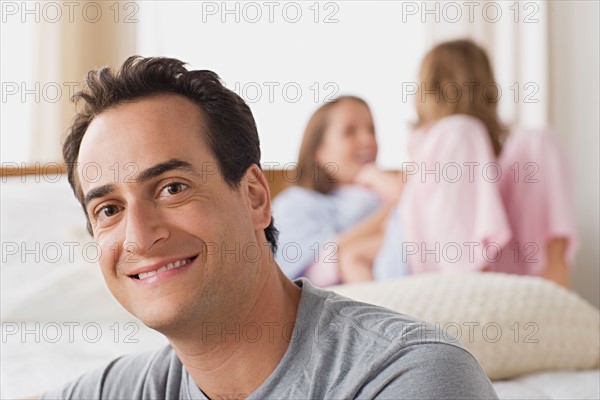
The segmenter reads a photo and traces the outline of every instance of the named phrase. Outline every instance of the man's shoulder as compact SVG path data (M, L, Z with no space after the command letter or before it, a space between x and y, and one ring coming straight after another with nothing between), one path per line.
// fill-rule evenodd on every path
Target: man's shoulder
M374 398L382 394L384 398L434 398L444 395L444 391L468 398L475 394L485 398L496 398L493 389L477 361L460 343L457 339L431 323L378 306L357 301L310 285L307 292L319 298L322 305L314 314L310 323L314 328L310 365L315 375L322 378L324 387L329 382L337 382L335 390L341 394L361 398ZM453 382L475 385L461 389L459 384ZM340 368L331 368L332 364Z
M179 392L182 380L182 365L170 345L168 345L156 351L123 356L115 359L103 367L86 373L57 391L45 393L43 399L57 398L64 399L95 398L100 399L127 398L133 399L169 397L174 391Z
M459 340L430 323L414 317L394 311L384 307L362 302L311 285L307 288L307 292L320 298L322 302L322 312L314 317L319 319L313 322L320 328L335 326L335 329L344 330L347 335L355 336L359 339L388 346L403 347L418 344L427 344L439 343L453 345L463 348Z

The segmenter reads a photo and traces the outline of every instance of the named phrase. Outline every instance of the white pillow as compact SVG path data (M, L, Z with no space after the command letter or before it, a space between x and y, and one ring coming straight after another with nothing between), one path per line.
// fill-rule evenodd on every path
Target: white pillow
M542 278L494 273L472 273L468 274L424 274L393 281L337 286L330 289L340 294L361 301L386 307L398 312L416 317L438 325L449 339L456 337L477 359L490 379L505 379L531 372L556 369L586 369L597 368L600 364L600 312L576 294Z

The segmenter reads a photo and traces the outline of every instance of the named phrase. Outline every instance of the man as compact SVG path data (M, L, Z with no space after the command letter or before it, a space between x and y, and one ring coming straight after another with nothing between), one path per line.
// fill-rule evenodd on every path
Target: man
M57 392L44 394L44 398L169 399L228 399L232 398L277 399L413 398L497 398L490 383L474 358L458 345L441 341L440 333L414 319L375 306L362 304L314 287L306 280L288 281L273 259L277 236L271 217L269 188L260 168L259 139L252 114L241 98L221 85L217 75L209 71L189 71L176 59L130 57L115 75L107 67L90 73L84 91L75 95L82 104L63 147L70 182L85 211L89 230L101 248L100 267L110 291L129 312L168 338L170 345L153 353L121 357L100 370L86 374Z

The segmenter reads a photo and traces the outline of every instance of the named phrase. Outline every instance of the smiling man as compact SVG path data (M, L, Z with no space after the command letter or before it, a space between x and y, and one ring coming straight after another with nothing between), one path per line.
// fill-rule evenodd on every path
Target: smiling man
M132 314L167 337L170 345L153 353L121 357L100 369L86 374L58 391L44 394L44 398L95 399L217 399L242 398L263 399L436 398L497 398L490 383L475 359L455 342L446 342L438 330L415 319L382 308L357 302L317 288L302 278L294 282L287 279L273 260L277 237L271 216L269 188L260 167L259 137L251 111L241 98L223 86L213 71L187 71L183 63L175 59L131 57L116 74L107 68L89 73L85 90L77 95L80 107L63 149L71 185L85 212L89 229L101 249L100 268L111 293ZM99 173L89 177L91 168Z

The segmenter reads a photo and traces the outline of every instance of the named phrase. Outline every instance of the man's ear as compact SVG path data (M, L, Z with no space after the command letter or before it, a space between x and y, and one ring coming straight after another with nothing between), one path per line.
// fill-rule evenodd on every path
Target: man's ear
M248 200L248 206L252 216L252 221L256 229L263 229L267 228L271 220L271 201L270 190L265 177L261 169L256 164L252 164L247 170L242 181L242 186Z

